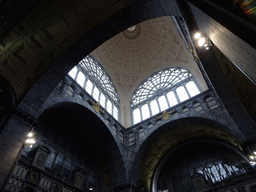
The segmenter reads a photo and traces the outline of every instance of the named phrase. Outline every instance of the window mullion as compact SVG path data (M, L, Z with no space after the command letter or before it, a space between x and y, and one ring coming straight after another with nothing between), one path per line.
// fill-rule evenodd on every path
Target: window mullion
M184 87L187 94L188 94L189 98L191 98L191 96L187 89L186 84L184 84L184 86L182 87Z
M167 102L168 108L170 108L170 104L166 94L168 93L164 94L165 98Z
M149 109L150 116L151 118L152 114L151 108L149 104L150 102L147 104Z
M104 108L107 109L107 98L104 94L105 98L105 103L103 104L105 104Z
M141 122L143 120L142 116L142 112L141 107L139 108L140 112Z
M157 102L158 107L159 111L160 114L161 110L160 105L158 99L159 97L155 99Z
M100 97L102 93L100 89L99 88L98 101L99 105L100 103Z
M173 91L178 102L178 103L182 103L181 102L178 95L176 91L177 88L174 90Z
M76 68L78 69L75 76L74 80L76 81L79 71L80 73L80 68Z
M95 85L93 84L91 95L93 98L93 96Z
M86 75L85 78L84 85L83 89L85 90L86 89L86 85L88 81L88 79Z

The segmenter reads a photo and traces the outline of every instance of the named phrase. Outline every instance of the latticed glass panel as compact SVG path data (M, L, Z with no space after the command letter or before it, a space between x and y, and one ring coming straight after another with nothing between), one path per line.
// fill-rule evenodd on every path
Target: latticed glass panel
M167 93L167 96L170 106L171 107L177 104L178 104L178 102L175 95L173 91L169 91L171 92Z
M85 89L91 96L92 92L93 84L92 83L89 79L86 84L86 89Z
M151 116L155 115L161 111L167 110L170 107L172 107L200 93L199 89L193 80L192 74L187 70L180 68L168 68L154 74L145 80L138 88L134 93L131 102L131 108L132 110L136 108L141 110L141 114L143 121ZM149 116L144 106L149 106L150 111Z
M101 93L100 98L100 105L105 108L106 97L105 96L103 93Z
M162 97L158 97L160 98L158 99L161 111L163 111L169 108L168 107L168 106L165 96L160 96Z
M104 70L91 56L88 56L86 57L78 63L81 67L88 75L89 76L94 79L94 81L100 85L104 91L106 91L110 98L114 100L112 101L118 102L118 96L113 84L111 80L107 74Z
M93 92L93 97L97 102L99 98L99 90L95 85Z
M152 100L150 104L152 115L154 115L158 113L159 113L159 108L156 100L153 100L153 102Z
M112 105L111 101L108 100L107 103L107 110L111 115L112 113Z
M182 82L192 77L192 74L188 71L184 69L178 68L170 68L159 72L155 74L150 77L143 83L139 86L132 98L131 105L134 106L140 103L145 100L149 99L151 97L159 94L163 92L164 92L178 83Z
M74 79L75 79L77 71L77 67L76 66L67 74L69 75Z
M116 106L113 106L113 116L117 121L118 119L118 110Z
M186 86L187 89L191 97L192 97L200 93L196 85L193 81L191 81L187 83Z
M184 87L182 86L179 87L179 89L178 87L176 91L178 95L181 102L187 100L189 97Z
M146 104L141 107L142 115L142 119L144 120L150 117L150 112L149 111L148 104Z
M142 120L141 119L140 109L138 108L134 110L133 113L133 120L134 124L138 123Z
M78 74L77 79L78 80L76 80L78 84L82 87L84 87L85 77L85 75L80 71Z

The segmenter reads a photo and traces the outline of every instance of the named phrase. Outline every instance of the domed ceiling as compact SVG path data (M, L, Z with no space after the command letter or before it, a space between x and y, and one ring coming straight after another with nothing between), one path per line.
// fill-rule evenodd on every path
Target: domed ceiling
M203 90L207 89L205 82L191 54L185 46L184 42L183 42L171 17L167 16L168 17L162 17L149 20L130 27L109 40L103 44L90 54L105 68L105 69L111 77L120 97L121 106L128 106L133 93L143 80L144 80L152 74L165 68L172 67L182 67L188 69L198 80L199 87Z

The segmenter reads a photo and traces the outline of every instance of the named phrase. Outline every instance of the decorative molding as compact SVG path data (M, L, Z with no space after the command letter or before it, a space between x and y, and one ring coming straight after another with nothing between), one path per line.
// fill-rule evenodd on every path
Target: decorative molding
M89 100L90 103L94 105L95 112L98 113L100 111L101 114L104 114L104 109L103 111L100 107L100 104L98 102L96 103L91 100Z
M159 120L163 118L164 119L167 121L169 119L169 115L171 114L175 114L173 113L177 112L173 109L171 112L163 111L163 114L161 116L157 117L157 120Z

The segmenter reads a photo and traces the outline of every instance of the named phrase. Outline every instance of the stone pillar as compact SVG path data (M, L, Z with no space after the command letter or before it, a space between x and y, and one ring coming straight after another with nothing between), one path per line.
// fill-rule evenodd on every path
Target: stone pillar
M241 142L247 139L253 139L256 135L256 125L246 111L241 103L232 90L232 88L229 84L225 75L222 71L214 51L214 45L208 50L204 48L196 46L198 42L192 37L193 44L195 45L195 49L201 62L202 63L198 62L200 69L202 66L205 71L217 94L222 102L225 103L225 107L233 120L238 127L231 130L234 136ZM191 10L190 6L186 0L179 0L177 2L182 11L183 16L186 22L188 28L191 34L195 32L200 30L194 17L197 14L193 14L192 10ZM198 59L196 55L195 57L196 61ZM216 53L219 49L215 49Z
M1 192L18 160L24 148L24 143L27 137L28 132L30 131L32 127L35 122L35 120L28 116L28 115L17 109L16 110L7 123L0 134L0 160L1 164L0 169L0 190Z

